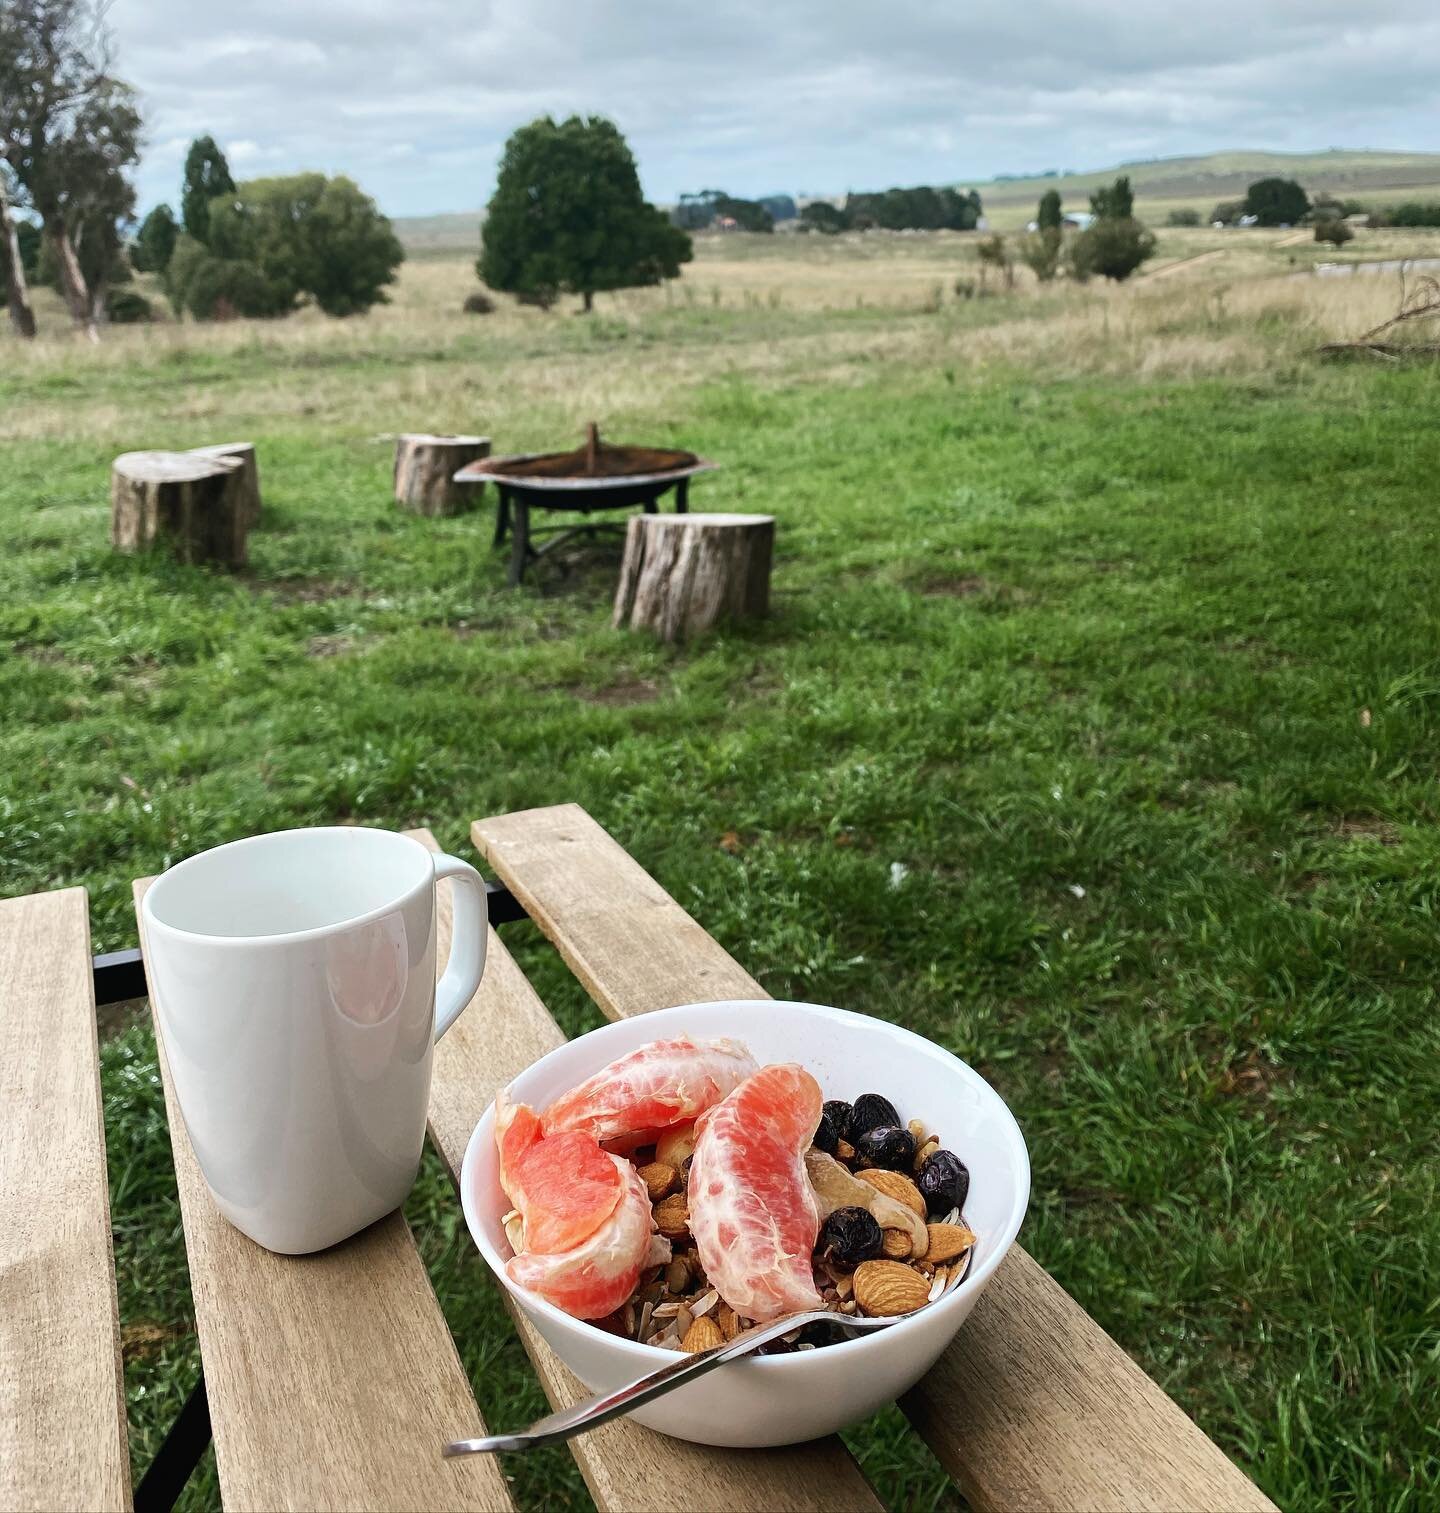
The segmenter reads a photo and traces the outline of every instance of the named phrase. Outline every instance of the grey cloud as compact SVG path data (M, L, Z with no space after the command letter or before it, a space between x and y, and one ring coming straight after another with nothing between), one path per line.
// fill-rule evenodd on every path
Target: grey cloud
M958 6L907 0L724 0L694 7L649 0L346 0L297 0L202 6L174 0L118 0L112 11L122 72L144 92L150 143L140 174L143 202L174 197L185 142L203 130L216 134L246 174L312 167L351 173L394 214L473 208L487 198L504 137L538 112L594 111L612 116L629 135L653 198L717 182L735 192L812 191L984 178L997 171L1098 167L1119 159L1246 146L1301 150L1333 145L1426 148L1440 137L1440 109L1433 83L1440 58L1440 22L1432 0L1218 0L1202 5L1106 0Z

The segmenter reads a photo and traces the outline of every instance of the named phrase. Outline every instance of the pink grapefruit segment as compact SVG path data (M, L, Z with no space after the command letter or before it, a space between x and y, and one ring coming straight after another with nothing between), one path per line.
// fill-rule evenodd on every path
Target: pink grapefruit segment
M624 1178L614 1158L602 1151L592 1136L570 1131L546 1139L541 1133L539 1120L529 1106L509 1103L503 1090L496 1101L496 1126L501 1184L524 1220L526 1250L549 1253L569 1250L594 1236L620 1203Z
M682 1037L648 1043L614 1061L551 1104L541 1116L546 1137L563 1130L581 1130L602 1142L615 1142L642 1132L658 1132L695 1117L721 1101L758 1068L747 1048L729 1039L694 1040Z
M600 1154L615 1167L620 1183L620 1196L611 1214L593 1234L574 1248L555 1253L540 1253L530 1248L506 1262L506 1271L511 1280L579 1319L601 1319L623 1305L633 1292L650 1246L653 1218L648 1193L634 1166L621 1158Z
M814 1078L799 1065L777 1063L755 1073L700 1119L689 1179L689 1225L707 1278L736 1313L760 1322L823 1305L813 1280L812 1255L821 1220L803 1160L822 1113L822 1093Z

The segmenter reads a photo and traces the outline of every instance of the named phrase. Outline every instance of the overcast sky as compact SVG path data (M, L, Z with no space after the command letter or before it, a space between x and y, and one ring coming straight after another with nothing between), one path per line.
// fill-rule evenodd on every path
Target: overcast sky
M987 178L996 173L1101 168L1122 160L1240 147L1311 151L1329 146L1440 150L1440 0L1010 0L1003 4L946 0L327 0L252 0L244 5L186 0L114 0L118 72L142 90L149 142L140 170L141 207L176 198L185 145L206 130L222 142L237 178L313 168L350 174L394 216L471 209L488 199L502 143L512 128L541 113L603 112L628 134L649 197L671 201L683 190L714 186L739 194L814 193Z

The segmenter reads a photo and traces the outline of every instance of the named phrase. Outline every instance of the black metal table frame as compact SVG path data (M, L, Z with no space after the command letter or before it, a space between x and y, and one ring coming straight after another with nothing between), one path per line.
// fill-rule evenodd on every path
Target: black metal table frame
M200 1376L135 1490L133 1504L136 1513L170 1513L212 1439L207 1392L202 1364ZM148 988L141 951L135 948L93 956L92 973L96 1008L147 996ZM507 887L487 881L486 890L490 925L499 926L530 917Z
M530 522L530 508L585 514L642 504L646 514L658 513L658 500L671 488L676 489L675 513L688 513L689 475L660 483L613 491L601 502L586 504L565 501L563 493L553 503L537 490L522 489L508 483L497 483L498 501L494 546L501 547L508 531L514 538L506 583L513 588L522 581L526 567L576 537L625 532L626 526L610 521L532 529ZM542 547L536 548L531 542L542 536L551 538Z

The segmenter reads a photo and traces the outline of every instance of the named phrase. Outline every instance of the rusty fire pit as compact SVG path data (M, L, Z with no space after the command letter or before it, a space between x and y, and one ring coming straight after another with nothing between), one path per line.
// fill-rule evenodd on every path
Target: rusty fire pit
M587 428L586 444L572 451L483 458L466 465L454 474L455 482L496 485L499 498L494 542L498 548L508 531L514 536L508 580L512 586L521 582L527 566L577 536L624 530L611 521L531 529L530 508L587 514L642 505L646 513L657 513L659 498L674 488L676 513L687 512L689 478L716 468L716 464L687 451L611 445L602 442L594 421ZM539 536L549 537L543 547L532 545Z

